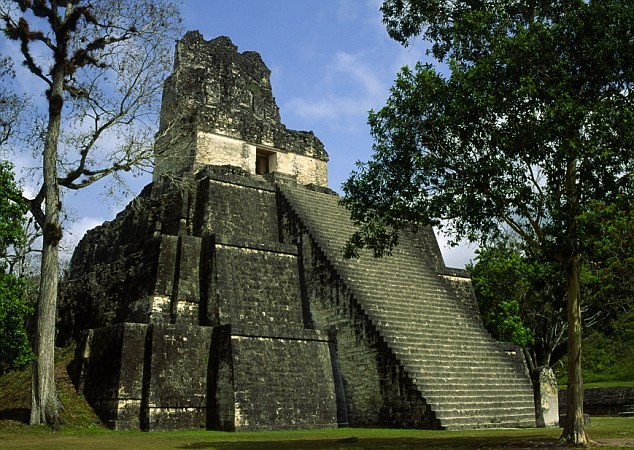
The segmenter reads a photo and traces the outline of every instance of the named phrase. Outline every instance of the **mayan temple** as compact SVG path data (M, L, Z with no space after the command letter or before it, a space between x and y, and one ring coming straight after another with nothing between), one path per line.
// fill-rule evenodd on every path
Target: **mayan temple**
M536 426L532 384L520 349L493 340L484 328L467 274L445 266L432 228L404 237L392 256L376 259L364 253L356 260L342 259L342 248L354 229L336 194L328 188L327 172L328 154L314 133L290 130L283 125L270 85L270 72L257 52L241 52L224 36L207 42L198 32L190 32L176 45L175 71L165 82L153 180L116 218L88 232L75 250L59 303L59 343L78 342L72 369L77 386L107 426L118 429L166 430L203 428L232 431L374 426L446 429Z

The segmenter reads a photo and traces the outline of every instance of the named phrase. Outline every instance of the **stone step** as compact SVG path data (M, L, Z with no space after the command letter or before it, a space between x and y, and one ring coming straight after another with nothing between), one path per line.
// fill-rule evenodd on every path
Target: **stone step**
M480 380L491 381L505 379L516 379L520 380L525 378L525 374L519 374L515 368L508 365L501 365L481 367L475 367L466 365L454 364L450 361L440 362L436 364L432 362L421 363L413 362L403 359L402 364L413 376L420 377L435 377L444 381L452 379L470 379L473 381Z
M469 317L476 310L449 299L445 296L433 295L416 295L416 293L411 293L407 296L393 296L377 288L363 287L355 287L352 292L357 296L361 296L365 301L373 303L377 305L386 307L391 304L395 310L414 311L425 313L429 310L433 312L444 312L448 314L461 314Z
M448 314L438 313L431 309L425 313L414 310L388 310L384 305L378 306L369 301L365 301L361 305L366 312L382 316L389 317L395 320L401 320L412 324L421 326L438 324L440 326L477 330L481 332L486 332L486 330L480 322L463 314Z
M422 317L457 318L473 323L480 323L480 321L474 315L475 311L464 308L460 308L461 305L447 306L447 302L430 298L422 298L395 300L388 296L383 296L375 292L363 294L363 291L355 291L355 297L361 296L365 305L369 308L381 311L389 311L409 313L410 317L414 312Z
M488 377L488 379L498 379L501 377L511 377L524 378L523 374L517 374L516 368L507 364L479 366L455 363L450 360L445 360L441 362L425 361L426 362L413 361L407 358L402 361L409 371L414 371L418 374L423 374L429 376L436 376L444 378L469 377Z
M391 256L376 259L367 251L362 251L360 260L343 260L340 250L354 230L347 211L339 205L337 197L288 186L280 188L313 240L330 262L341 279L424 397L442 413L441 425L448 428L466 428L496 426L505 422L514 426L523 423L535 425L530 379L492 338L484 328L476 304L457 297L452 287L423 259L415 247L404 245L397 247ZM510 410L515 416L527 410L528 414L520 419L507 415Z
M354 295L370 301L393 303L397 310L419 310L424 313L427 308L432 308L450 313L463 313L466 311L472 312L472 310L464 307L463 305L455 303L455 301L450 299L449 294L435 290L420 290L416 292L401 292L388 288L376 287L362 281L349 282L346 283L357 283L360 285L354 287L353 291ZM410 291L416 288L409 287Z
M469 364L474 362L473 352L466 352L449 354L442 352L434 352L431 348L426 351L418 348L409 348L399 347L398 349L401 356L409 361L421 362L440 361L450 360L458 364ZM513 364L505 355L501 355L497 352L480 353L476 362L478 364L494 366L502 365Z
M389 293L391 297L400 300L406 301L411 298L427 298L432 299L436 297L448 301L451 306L456 306L462 302L454 297L452 291L440 280L413 280L409 274L403 274L399 284L395 285L398 281L396 279L394 284L385 282L375 277L384 276L379 273L362 277L356 276L352 277L348 276L343 277L343 282L356 283L361 283L354 287L370 295L376 292L384 292Z
M447 420L463 418L477 418L486 419L482 421L487 422L486 418L492 419L496 417L505 418L511 417L515 419L534 419L534 411L532 407L505 408L493 405L480 407L468 408L436 409L436 411L432 404L432 410L434 410L436 417L442 421L446 419Z
M494 412L500 413L504 411L503 415L512 415L515 413L521 414L534 408L534 402L522 400L505 400L499 399L495 401L479 401L475 400L470 402L466 401L460 402L443 399L443 402L435 403L428 399L428 403L436 413L437 418L453 415L454 411L467 411L474 415L485 415Z
M463 387L471 383L477 386L481 389L492 386L509 389L509 390L516 389L524 384L522 378L516 377L484 378L475 376L463 376L462 374L432 375L428 373L420 373L413 369L410 373L413 380L420 386L420 390L431 394L435 393L444 386Z
M416 346L431 347L441 346L449 348L462 349L472 349L470 350L485 349L496 350L495 343L489 336L485 335L470 337L468 340L456 341L456 339L461 337L459 333L452 335L431 335L431 333L425 333L419 330L398 330L391 327L382 327L387 329L381 329L381 334L387 339Z
M451 395L446 396L432 395L427 395L425 398L428 404L440 405L444 408L453 409L460 406L476 405L503 404L507 407L534 407L534 401L532 396L524 395L517 395L507 394L493 395L484 393L484 394L476 396L472 394L463 396Z
M390 309L389 305L390 303L389 297L381 297L377 296L371 297L362 297L360 303L367 311L375 311L382 314L392 314L396 316L407 317L408 314L411 321L421 322L433 320L446 321L452 320L463 324L467 324L478 327L483 327L480 320L474 316L474 312L451 310L450 308L438 306L432 303L425 305L424 301L419 301L415 304L407 305L402 305ZM359 300L358 294L355 292L355 298Z
M500 393L518 391L525 388L526 395L532 395L532 390L530 382L515 382L508 380L490 380L486 383L482 382L471 382L463 380L458 380L446 381L423 378L418 379L414 375L413 378L417 380L420 391L424 397L427 395L432 396L434 395L447 397L453 395L458 395L463 391L468 390L472 387L473 392L483 393L488 392L496 395Z
M406 317L398 315L393 315L389 313L384 313L372 310L366 310L367 315L372 318L375 325L389 327L395 329L396 334L405 333L409 336L443 336L450 335L458 339L462 338L467 339L481 340L483 339L488 341L492 339L490 335L486 330L467 323L453 323L449 320L437 319L413 319L408 321Z
M406 317L398 315L393 315L372 310L365 310L368 316L373 319L374 325L384 326L395 329L391 335L399 335L403 333L410 337L422 336L451 336L457 339L473 339L479 341L483 340L488 341L493 341L488 331L473 324L454 321L447 319L425 319L421 318L413 319L408 321Z
M479 330L485 330L481 322L472 317L470 317L465 313L451 313L432 306L426 308L423 306L419 306L408 309L404 307L391 309L388 310L387 301L374 301L374 298L363 302L363 306L365 311L402 319L414 324L424 325L427 324L435 325L436 324L448 326L452 325L462 328L471 328Z
M440 334L451 333L459 337L466 337L471 336L476 337L480 337L484 336L490 338L490 334L484 329L470 323L461 323L447 319L415 318L408 320L406 316L389 312L383 312L370 309L365 311L371 316L381 316L382 318L376 319L375 324L380 325L393 325L405 330L409 329L416 330L422 334Z
M436 333L426 333L425 330L415 329L398 329L395 321L392 326L387 326L383 325L382 334L385 338L405 344L409 342L413 346L422 346L426 348L437 346L447 346L458 349L469 349L474 350L479 348L483 350L497 350L496 342L488 335L483 333L470 335L463 334L455 330L451 333L444 334Z
M511 416L507 415L500 417L466 417L460 416L443 418L441 421L444 429L449 430L481 429L492 428L530 428L535 427L535 423L534 414L523 414L520 416Z

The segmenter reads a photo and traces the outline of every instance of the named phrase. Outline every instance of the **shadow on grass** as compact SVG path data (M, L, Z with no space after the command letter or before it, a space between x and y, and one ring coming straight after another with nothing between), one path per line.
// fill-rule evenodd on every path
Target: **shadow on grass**
M479 437L418 438L401 438L391 439L369 438L326 440L299 440L275 441L223 442L219 441L209 442L195 442L176 447L180 449L237 450L292 450L340 449L344 450L419 449L506 449L541 448L556 447L557 439L547 438L541 438L529 439L483 436Z
M26 408L8 408L0 410L0 420L3 420L21 422L27 424L29 423L30 413L30 409Z

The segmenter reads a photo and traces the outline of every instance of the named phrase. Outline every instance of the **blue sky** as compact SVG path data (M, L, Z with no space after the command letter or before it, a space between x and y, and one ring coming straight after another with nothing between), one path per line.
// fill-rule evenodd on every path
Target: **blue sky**
M337 191L358 159L369 159L371 145L367 116L367 110L380 108L384 102L396 73L403 64L412 64L425 52L421 49L406 50L388 38L381 21L378 1L366 0L231 0L187 1L183 4L186 29L198 29L208 40L220 35L229 36L241 51L254 50L261 54L268 67L272 70L271 83L285 125L292 129L313 131L323 141L330 156L330 186Z
M241 51L256 50L272 72L271 83L283 122L289 128L297 130L312 130L324 144L329 154L329 183L331 188L338 191L358 160L367 161L371 156L372 143L367 122L368 110L381 108L389 94L389 89L400 67L426 59L424 43L420 41L405 49L389 38L381 21L380 0L183 0L184 30L199 30L208 41L220 35L228 36ZM114 205L112 198L101 195L106 189L105 184L89 191L67 196L67 203L72 204L77 220L67 226L71 241L76 241L85 230L113 217L131 198L123 198ZM473 249L463 246L444 252L447 265L461 268L473 255ZM132 192L138 192L151 179L147 176L132 180Z

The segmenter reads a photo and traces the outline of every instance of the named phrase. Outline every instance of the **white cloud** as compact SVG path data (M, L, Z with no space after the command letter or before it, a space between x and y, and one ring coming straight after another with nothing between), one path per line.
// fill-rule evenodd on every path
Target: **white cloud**
M475 258L475 252L478 247L476 244L469 243L465 241L461 242L458 246L450 246L448 243L448 237L438 230L435 230L439 246L446 266L456 268L464 268L466 264Z
M359 54L352 54L344 52L337 52L333 63L330 68L334 75L342 75L349 78L352 82L358 82L366 95L373 98L384 93L386 89L384 83L380 80L376 74L375 68L363 60Z
M328 96L329 97L313 101L301 98L297 98L290 100L287 104L287 109L301 117L314 120L337 121L346 117L366 112L368 108L367 103L361 99L347 98L339 98Z
M354 54L341 51L335 54L330 64L326 66L319 91L313 96L295 97L287 102L284 109L305 119L314 120L321 120L340 125L352 121L357 123L361 120L365 121L367 111L383 99L387 90L387 86L377 74L375 69L362 54Z

